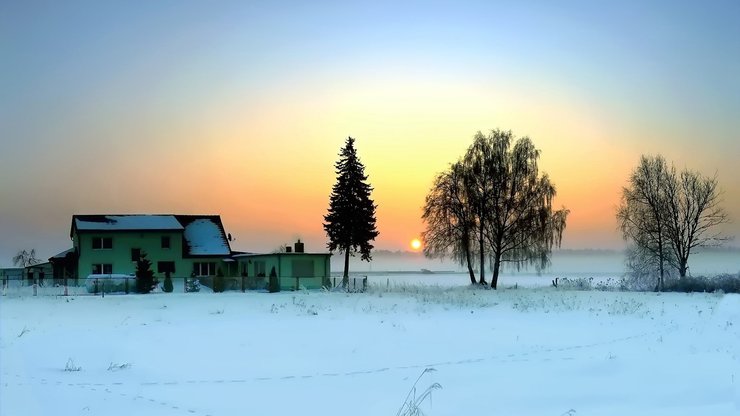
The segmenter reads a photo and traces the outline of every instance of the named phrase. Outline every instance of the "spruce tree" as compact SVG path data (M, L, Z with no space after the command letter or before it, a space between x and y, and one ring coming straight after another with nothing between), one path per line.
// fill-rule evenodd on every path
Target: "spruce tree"
M152 264L151 261L146 258L146 253L142 252L139 259L137 260L136 277L136 292L144 294L149 293L156 286L157 282L154 277L154 273L151 268Z
M354 144L355 140L349 136L339 154L340 158L335 164L337 180L332 189L328 214L324 216L325 221L324 228L329 238L328 248L332 252L336 250L345 255L343 278L343 286L348 285L349 257L359 252L363 261L370 261L373 247L371 243L379 234L376 228L376 221L375 214L376 206L370 196L372 188L367 181L368 177L364 172L364 166L358 158Z

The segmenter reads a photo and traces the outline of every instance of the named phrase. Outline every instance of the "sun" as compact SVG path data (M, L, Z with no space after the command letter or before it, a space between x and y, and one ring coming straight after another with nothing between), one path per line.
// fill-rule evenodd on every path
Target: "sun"
M411 248L414 250L418 250L421 248L422 244L420 240L415 238L410 243Z

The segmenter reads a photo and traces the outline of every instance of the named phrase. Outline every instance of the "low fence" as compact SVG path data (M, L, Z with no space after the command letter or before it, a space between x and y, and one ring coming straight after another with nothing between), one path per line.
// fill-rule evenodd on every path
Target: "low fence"
M123 295L137 292L135 276L123 277L118 276L109 278L73 279L37 279L3 278L1 288L3 296L11 295L16 296L94 296ZM269 278L265 277L252 277L246 276L234 277L204 276L195 278L191 277L172 277L172 292L179 293L226 291L241 291L268 290ZM327 289L336 288L342 288L349 292L364 292L368 285L368 278L364 277L350 277L345 288L342 277L329 277L324 279ZM164 292L164 279L159 279L153 292ZM300 290L300 278L284 277L288 280L295 279L295 287L291 286L289 290ZM222 279L223 287L214 289L214 285L218 279Z
M365 292L367 288L368 282L367 275L362 277L349 277L347 283L346 290L350 292ZM331 286L334 288L338 288L343 286L343 277L330 277Z
M127 277L83 279L40 279L35 280L4 278L1 285L2 295L35 296L52 295L50 296L87 295L98 296L128 294L137 292L135 276ZM201 290L202 286L197 278L185 277L172 277L172 292L179 293L197 292ZM158 280L153 292L164 292L164 279Z

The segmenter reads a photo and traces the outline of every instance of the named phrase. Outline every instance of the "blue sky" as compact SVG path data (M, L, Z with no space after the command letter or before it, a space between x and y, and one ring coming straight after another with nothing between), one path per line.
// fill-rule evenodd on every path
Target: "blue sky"
M740 107L740 2L365 2L63 2L0 2L0 46L5 64L0 67L2 146L0 169L0 260L22 247L37 247L44 256L66 249L69 221L73 213L140 212L220 212L234 235L242 235L243 249L269 249L298 235L317 248L326 244L320 227L333 177L332 164L345 136L358 136L358 147L375 186L381 232L378 248L401 249L423 229L419 211L434 174L461 155L475 131L501 127L529 137L543 150L542 164L560 190L558 202L573 212L564 243L570 247L620 247L613 212L622 184L642 153L661 153L678 164L719 176L729 214L740 219L739 117ZM728 225L727 234L740 235L739 226Z

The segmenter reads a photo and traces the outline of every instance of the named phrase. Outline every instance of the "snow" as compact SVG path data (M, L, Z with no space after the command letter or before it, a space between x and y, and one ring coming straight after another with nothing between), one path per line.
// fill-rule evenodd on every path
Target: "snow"
M423 369L435 368L417 382L417 395L436 382L442 385L422 406L426 415L740 415L740 299L739 295L570 291L550 287L492 290L413 284L374 284L366 294L346 294L333 292L229 293L158 293L146 295L74 296L22 296L16 291L0 299L0 415L213 415L254 414L395 415Z
M70 248L55 255L50 258L61 259L62 259L66 257L67 254L74 252L75 249L74 248Z
M209 219L196 219L188 224L185 228L184 235L189 247L189 254L194 256L207 255L230 255L230 249L224 237L220 227L214 222Z
M91 216L79 215L75 217L75 222L78 230L101 231L130 230L182 230L183 228L177 219L172 215L119 215Z

